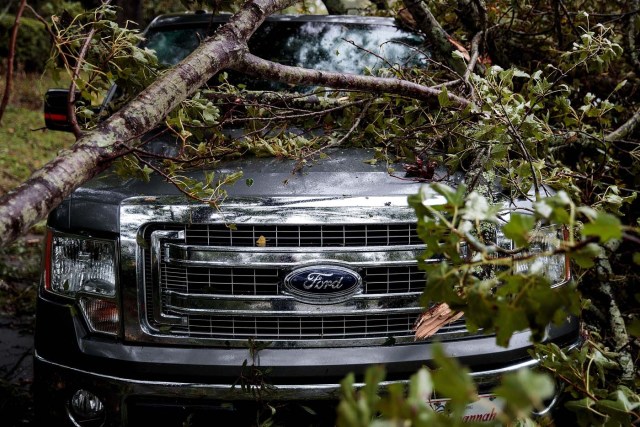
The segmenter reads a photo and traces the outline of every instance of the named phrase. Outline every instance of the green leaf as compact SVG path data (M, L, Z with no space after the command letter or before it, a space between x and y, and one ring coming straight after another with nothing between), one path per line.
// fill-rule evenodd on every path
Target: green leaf
M596 212L596 215L590 223L584 225L583 230L583 234L586 236L595 236L599 238L603 241L607 241L611 239L618 239L622 237L622 225L619 219L613 215L605 212Z
M528 242L529 233L535 225L535 220L533 216L516 213L512 213L509 222L501 229L506 237L513 240L517 246L525 246Z
M507 405L506 412L514 414L530 412L533 407L541 407L544 400L553 396L555 389L554 383L551 377L545 373L539 373L526 369L522 369L516 372L508 374L503 377L501 385L493 391L496 395L504 398Z
M584 247L574 252L570 253L571 258L582 268L589 268L593 266L596 258L602 254L602 248L597 244L593 243L589 243Z
M451 101L449 99L448 92L446 86L443 86L439 94L438 95L438 99L439 103L442 108L445 108L451 105Z
M441 345L438 344L434 346L434 360L438 368L432 372L432 377L435 389L439 393L451 399L449 405L453 410L455 415L461 416L467 404L477 399L477 394L475 386L467 368L461 366L455 358L451 358L446 355Z
M248 187L250 187L254 184L254 180L251 178L247 178L245 182Z

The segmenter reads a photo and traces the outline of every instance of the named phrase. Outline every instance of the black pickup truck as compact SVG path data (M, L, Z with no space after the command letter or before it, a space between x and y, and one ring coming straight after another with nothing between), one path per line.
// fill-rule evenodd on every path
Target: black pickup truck
M469 367L482 392L495 383L501 374L537 364L528 353L530 332L515 333L507 349L496 345L494 336L468 332L462 319L447 325L426 341L414 341L414 322L423 310L418 301L426 280L415 259L424 247L415 230L415 212L407 205L407 196L420 191L420 183L390 177L386 166L363 163L373 155L368 150L336 148L322 161L293 175L294 161L248 157L221 163L218 173L242 170L253 186L241 181L231 186L221 211L185 198L175 187L152 175L150 182L123 179L108 170L77 190L49 216L42 286L38 296L35 361L37 410L50 425L100 426L141 425L149 414L161 414L165 425L182 425L181 414L224 408L256 397L246 389L262 390L264 399L272 401L338 400L340 380L353 371L361 382L364 369L373 364L385 364L389 382L403 382L421 366L430 364L434 340L442 343L445 351ZM251 49L259 56L304 67L357 73L376 66L377 57L366 53L384 48L386 56L400 62L416 56L412 47L424 44L420 35L397 27L391 19L357 17L283 16L269 18L253 38ZM199 34L226 20L203 13L159 16L146 31L147 44L165 64L175 64L199 44ZM564 325L548 328L547 339L567 348L578 341L577 319L569 318ZM149 141L161 147L172 145L168 137ZM442 177L452 185L456 184L454 177Z

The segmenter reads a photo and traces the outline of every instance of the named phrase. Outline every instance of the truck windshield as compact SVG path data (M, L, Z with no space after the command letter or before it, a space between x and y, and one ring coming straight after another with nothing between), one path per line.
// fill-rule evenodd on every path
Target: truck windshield
M359 74L375 74L381 69L395 67L406 68L423 67L427 66L428 56L424 49L424 39L418 35L390 25L378 24L349 24L333 22L319 22L274 21L264 23L249 41L249 48L252 53L262 58L286 65L303 67L312 69ZM168 66L175 65L197 47L206 34L206 27L154 28L147 33L146 47L154 50L160 62ZM229 73L231 82L235 84L244 84L248 89L263 90L282 90L284 85L261 81L234 73Z

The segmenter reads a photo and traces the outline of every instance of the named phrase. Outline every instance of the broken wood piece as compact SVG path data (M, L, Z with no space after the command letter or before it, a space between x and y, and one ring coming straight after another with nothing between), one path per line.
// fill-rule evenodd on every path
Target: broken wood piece
M461 318L464 313L453 311L445 302L432 307L419 316L414 325L413 331L415 332L414 338L416 341L425 339L431 337L440 329L444 326L453 322Z

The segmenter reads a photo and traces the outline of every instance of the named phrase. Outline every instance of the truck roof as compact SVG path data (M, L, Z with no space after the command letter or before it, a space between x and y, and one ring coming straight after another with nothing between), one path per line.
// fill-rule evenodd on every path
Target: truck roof
M370 24L396 26L400 26L398 21L392 18L384 17L376 17L352 15L272 15L266 18L266 22L325 22L351 24ZM213 15L206 12L191 12L187 13L164 14L157 17L149 24L148 29L153 28L196 25L206 25L210 23L218 23L227 22L232 15L226 14Z

